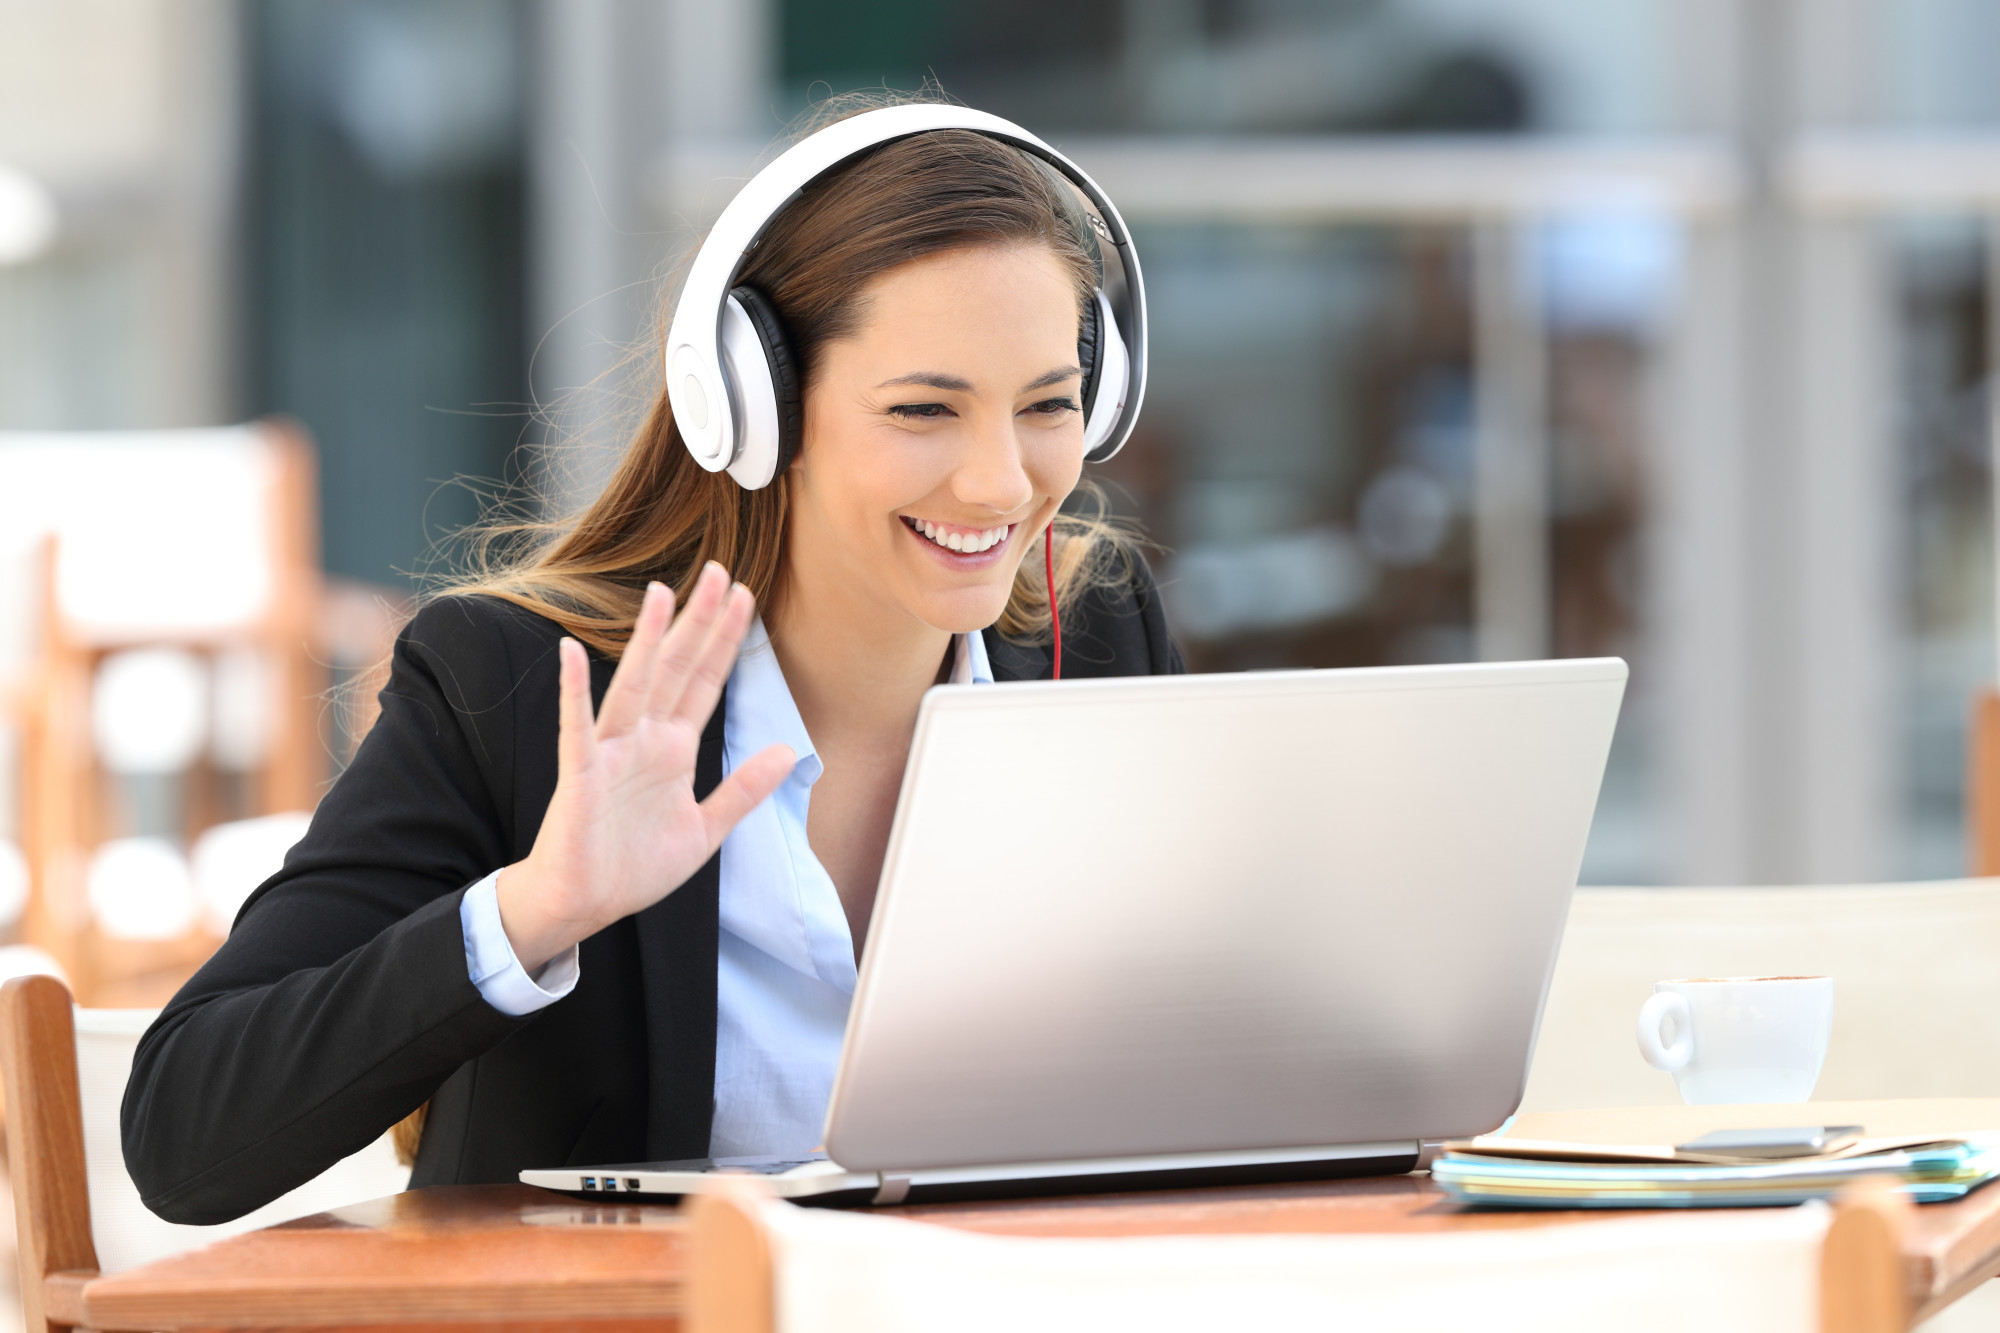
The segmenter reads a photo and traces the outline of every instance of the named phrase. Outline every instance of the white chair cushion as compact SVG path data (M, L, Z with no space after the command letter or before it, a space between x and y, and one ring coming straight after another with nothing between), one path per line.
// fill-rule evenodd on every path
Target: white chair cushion
M27 862L19 848L10 840L0 836L0 929L10 928L20 921L25 911L29 897L30 880Z
M207 926L217 935L227 936L244 902L265 880L282 868L286 853L303 837L311 824L309 812L283 812L211 826L196 839L191 855L194 883Z
M93 922L108 936L119 939L150 940L172 939L188 932L198 920L198 907L187 860L173 842L157 837L118 838L102 844L92 853L86 872L86 895Z
M100 662L92 689L92 728L99 758L111 772L121 774L175 774L194 762L208 741L210 679L206 664L193 653L177 648L142 648L112 653Z
M981 1236L906 1220L766 1204L774 1245L777 1333L1014 1333L1146 1328L1151 1333L1349 1329L1383 1333L1477 1329L1490 1333L1654 1333L1810 1333L1818 1328L1819 1262L1829 1212L1822 1206L1417 1236L1260 1236L1058 1239Z
M0 618L0 675L26 655L32 623L37 551L44 534L57 533L63 547L56 594L67 616L88 636L114 641L160 634L209 632L249 623L263 611L274 588L270 490L276 475L275 459L261 432L253 428L113 433L0 433Z

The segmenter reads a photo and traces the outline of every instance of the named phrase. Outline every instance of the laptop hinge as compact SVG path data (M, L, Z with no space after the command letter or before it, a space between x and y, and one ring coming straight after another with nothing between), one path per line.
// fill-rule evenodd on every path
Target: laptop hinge
M880 1187L871 1201L873 1205L893 1205L901 1203L909 1194L911 1187L911 1176L906 1173L883 1172L880 1176Z

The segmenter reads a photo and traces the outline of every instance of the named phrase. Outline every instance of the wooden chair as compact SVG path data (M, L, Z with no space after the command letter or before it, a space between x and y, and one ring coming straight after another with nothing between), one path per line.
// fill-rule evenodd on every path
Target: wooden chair
M397 1167L387 1136L308 1183L234 1223L208 1227L176 1226L146 1212L124 1167L118 1139L118 1112L136 1038L153 1016L150 1012L74 1010L67 990L52 977L15 978L0 987L0 1090L5 1093L8 1164L13 1184L22 1304L28 1333L71 1327L81 1322L83 1286L104 1271L116 1271L242 1232L400 1191L407 1185L407 1171Z
M1656 981L1673 977L1731 975L1831 975L1835 980L1833 1034L1815 1097L1829 1100L2000 1095L2000 883L1987 879L1870 885L1733 888L1584 888L1575 895L1550 986L1523 1101L1525 1111L1679 1103L1673 1079L1644 1064L1635 1047L1636 1016Z
M98 1273L84 1178L84 1148L70 1004L59 983L36 987L23 978L0 988L0 1087L7 1107L6 1133L15 1202L17 1246L24 1328L35 1333L80 1323L82 1286Z
M1737 1210L1441 1234L1034 1237L971 1234L948 1229L949 1217L923 1222L791 1207L746 1179L734 1190L691 1200L686 1333L966 1333L1031 1328L1046 1333L1141 1326L1156 1333L1240 1326L1271 1330L1352 1327L1387 1333L1478 1328L1496 1333L1703 1328L1708 1333L1901 1333L1909 1324L1899 1241L1909 1205L1883 1190L1842 1199L1833 1209Z
M1968 844L1969 873L1975 876L2000 876L2000 691L1989 687L1978 694L1973 701L1968 735L1965 828Z
M242 652L261 664L270 708L269 743L251 778L247 816L313 809L327 773L319 721L325 674L317 647L320 596L316 469L311 445L299 429L281 421L228 430L69 437L0 435L0 463L18 492L0 507L0 520L43 532L33 656L13 692L22 725L22 841L34 882L23 937L55 956L88 1002L103 1005L157 1006L211 953L217 938L199 927L168 941L120 941L92 929L83 891L86 859L109 832L106 785L91 737L92 687L99 665L111 653L137 647L176 647L211 661ZM225 817L217 771L204 760L187 774L187 840ZM206 512L183 512L158 484L177 469L216 474L210 494L189 483L180 502ZM119 580L154 580L160 595L143 598L117 596ZM117 544L152 553L122 567L106 553ZM234 580L212 597L198 594L219 566Z

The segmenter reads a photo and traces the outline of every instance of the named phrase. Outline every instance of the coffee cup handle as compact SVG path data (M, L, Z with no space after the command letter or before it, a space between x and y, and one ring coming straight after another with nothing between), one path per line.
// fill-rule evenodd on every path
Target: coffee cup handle
M1674 1073L1686 1066L1693 1054L1691 1014L1686 998L1677 992L1663 991L1651 995L1643 1006L1638 1017L1637 1038L1641 1054L1650 1065L1663 1072ZM1678 1022L1678 1035L1671 1045L1662 1044L1661 1031L1669 1018Z

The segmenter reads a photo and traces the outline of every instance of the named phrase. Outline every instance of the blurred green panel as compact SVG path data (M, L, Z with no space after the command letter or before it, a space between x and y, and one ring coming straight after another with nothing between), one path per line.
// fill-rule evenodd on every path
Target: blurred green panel
M518 102L519 16L513 4L439 0L399 4L286 0L248 8L252 140L247 175L246 351L251 408L299 417L320 444L325 562L332 573L394 584L423 567L434 541L476 517L476 502L454 477L499 477L524 422L524 183Z
M953 8L942 0L846 0L842 4L821 0L785 0L782 9L782 66L786 85L829 79L835 92L885 82L898 87L915 86L932 66Z

